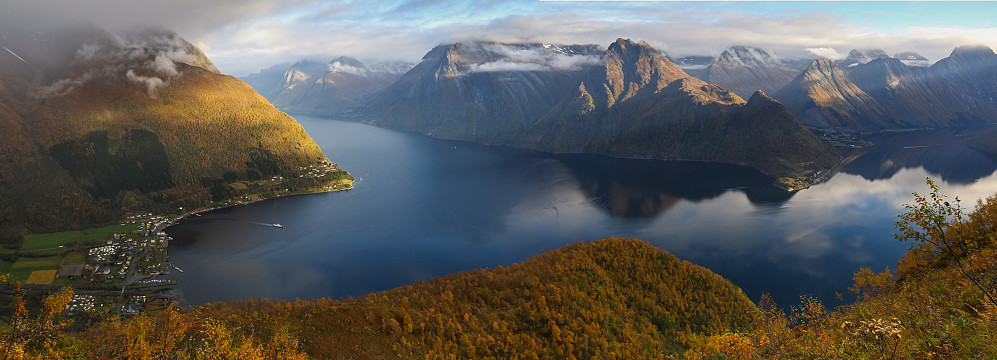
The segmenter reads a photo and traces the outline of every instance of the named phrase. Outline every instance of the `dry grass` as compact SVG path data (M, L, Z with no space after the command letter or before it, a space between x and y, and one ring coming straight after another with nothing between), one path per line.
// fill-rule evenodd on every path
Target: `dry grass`
M31 274L25 282L27 284L50 284L54 281L57 271L55 270L39 270L31 273Z

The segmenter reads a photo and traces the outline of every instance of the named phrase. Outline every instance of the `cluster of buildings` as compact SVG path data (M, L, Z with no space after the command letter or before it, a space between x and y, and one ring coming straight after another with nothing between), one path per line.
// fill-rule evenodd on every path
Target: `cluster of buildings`
M168 273L168 268L165 263L166 253L166 248L169 239L165 233L158 233L151 237L139 238L120 238L116 240L109 240L107 245L89 249L86 263L80 264L65 263L59 276L84 278L92 282L112 282L115 278L124 279L133 268L142 277L152 277Z
M123 287L132 284L143 286L168 285L174 283L170 280L154 278L169 273L166 250L170 237L160 230L169 220L165 217L148 214L142 214L128 217L124 223L138 224L137 230L113 234L104 245L88 249L85 262L63 263L60 269L59 277L81 279L90 284L113 283ZM119 314L130 315L139 313L145 303L150 299L145 295L130 295L125 303L120 303L115 290L115 294L96 295L88 294L74 294L64 309L70 312L79 311L92 311L96 308L108 306L119 306Z
M96 304L96 299L94 295L84 294L74 294L64 309L70 312L81 311L91 311L95 308Z
M138 224L138 232L114 233L105 245L88 249L85 262L79 263L63 263L58 276L70 278L81 278L93 283L110 283L118 280L129 281L156 276L168 273L168 268L166 264L166 248L170 239L166 233L159 231L159 227L168 221L165 217L148 214L130 216L125 222Z
M337 166L330 162L326 161L322 161L321 163L307 166L299 167L300 174L298 176L299 178L308 177L315 177L315 178L323 176L335 171L339 170Z

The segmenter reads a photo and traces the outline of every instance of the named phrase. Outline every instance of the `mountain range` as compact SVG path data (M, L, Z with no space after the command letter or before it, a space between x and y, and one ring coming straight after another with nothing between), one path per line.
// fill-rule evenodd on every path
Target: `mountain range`
M689 74L732 91L743 97L755 90L762 90L786 105L796 118L809 127L842 129L863 132L902 128L931 128L985 124L993 120L997 107L989 95L995 92L997 58L989 48L981 46L965 46L956 48L951 55L932 64L927 58L915 52L901 52L892 57L880 49L851 50L846 57L838 60L824 59L782 59L762 49L735 45L716 57L690 56L676 58Z
M229 198L242 190L262 186L252 181L273 177L295 177L308 166L326 166L337 179L349 178L334 166L295 120L274 108L242 81L220 73L201 51L172 32L162 30L127 33L113 33L91 26L43 33L3 32L0 55L0 224L37 232L90 226L117 220L127 211L174 211L182 206L190 208ZM284 189L318 184L285 183ZM243 181L234 188L228 184Z
M962 125L977 125L991 123L997 116L997 100L991 95L997 93L997 56L990 48L982 46L963 46L957 48L947 57L930 66L912 66L897 58L885 57L885 53L877 52L873 54L876 58L864 63L834 62L827 59L818 59L774 96L785 104L798 119L809 126L825 128L843 128L856 131L874 131L893 128L931 128ZM852 59L872 57L855 55Z
M834 152L800 124L783 106L762 92L754 92L747 102L734 93L691 76L667 59L664 54L645 43L619 39L603 50L593 45L505 44L489 42L470 42L442 45L430 51L422 61L393 84L375 95L369 104L358 113L360 119L379 126L418 132L437 137L555 152L584 152L626 157L712 161L749 165L775 176L801 177L829 167L837 160Z
M997 115L997 106L990 95L997 91L997 57L988 47L957 47L950 56L934 63L914 52L901 52L892 57L880 49L851 50L844 59L786 59L760 48L733 45L718 56L671 57L643 43L620 39L606 48L595 45L570 45L473 41L440 45L428 52L419 63L393 81L390 76L372 77L347 87L344 80L327 81L332 76L342 77L376 73L372 71L337 72L330 70L342 63L361 70L367 67L353 59L341 58L327 64L304 62L274 68L245 78L280 108L291 111L340 114L383 127L414 131L437 137L547 151L599 153L612 156L713 161L748 165L778 177L800 178L833 164L834 154L803 127L859 132L987 124ZM262 85L265 73L273 80Z
M718 85L743 97L748 97L758 89L770 94L774 93L790 82L801 71L800 62L782 59L760 48L740 46L733 46L724 51L707 66L701 69L685 69L689 74L709 83Z
M397 80L412 65L401 62L382 62L369 67L358 60L350 57L342 56L326 63L322 62L303 60L293 64L280 64L241 78L274 105L287 112L323 115L339 115L362 106L371 94L386 87Z

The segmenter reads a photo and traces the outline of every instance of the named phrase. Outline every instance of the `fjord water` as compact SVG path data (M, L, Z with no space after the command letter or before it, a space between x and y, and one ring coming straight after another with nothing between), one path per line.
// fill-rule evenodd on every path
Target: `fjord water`
M945 194L971 200L997 192L997 163L962 144L968 133L948 130L885 135L874 140L878 145L852 153L848 165L826 182L792 195L770 186L772 179L746 167L710 163L622 159L580 154L555 155L443 140L347 122L297 115L297 119L331 159L359 179L352 191L279 198L191 217L166 230L175 240L169 249L172 261L185 272L170 275L179 282L175 295L187 304L255 298L283 299L357 296L464 270L510 265L566 244L611 236L639 238L728 278L754 300L767 291L782 306L796 305L800 295L815 295L829 305L836 305L835 292L846 294L853 273L863 265L878 270L894 264L909 245L892 239L893 223L913 192L926 193L925 177L938 180Z

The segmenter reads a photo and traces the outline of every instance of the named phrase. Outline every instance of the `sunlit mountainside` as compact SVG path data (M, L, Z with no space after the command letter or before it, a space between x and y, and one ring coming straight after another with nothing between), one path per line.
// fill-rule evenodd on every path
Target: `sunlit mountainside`
M230 184L282 177L295 177L311 166L324 166L328 159L296 121L272 107L246 84L230 76L219 74L213 64L196 48L167 30L115 35L93 26L46 33L5 33L4 53L0 55L0 107L3 130L0 194L3 223L35 231L73 228L115 221L126 212L197 207L255 189ZM322 186L323 180L286 184L298 191ZM345 173L335 173L331 178L349 178Z

